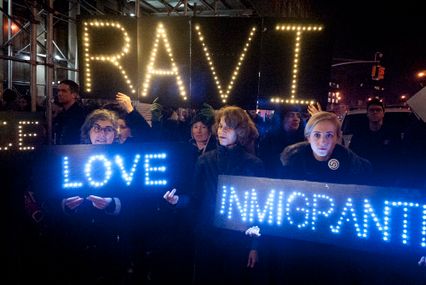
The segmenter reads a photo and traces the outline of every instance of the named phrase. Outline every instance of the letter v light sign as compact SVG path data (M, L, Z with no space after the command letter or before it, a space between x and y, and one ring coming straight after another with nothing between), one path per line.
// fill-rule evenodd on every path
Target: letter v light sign
M223 103L226 103L228 97L232 89L234 83L237 77L241 67L244 59L254 35L256 31L256 27L252 27L247 40L231 76L231 78L226 89L223 89L221 82L217 74L214 64L213 60L210 53L207 45L205 42L204 37L202 33L199 25L196 25L195 28L197 32L199 40L201 44L208 63L213 77L217 87Z

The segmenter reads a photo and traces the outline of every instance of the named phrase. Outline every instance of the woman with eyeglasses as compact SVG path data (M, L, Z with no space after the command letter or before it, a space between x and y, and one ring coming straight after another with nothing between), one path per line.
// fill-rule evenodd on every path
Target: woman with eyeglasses
M67 228L67 255L65 255L67 267L71 272L67 274L69 281L79 284L117 284L122 279L126 263L124 253L120 227L121 200L116 197L104 197L93 195L89 195L85 197L77 196L69 197L62 200L62 207L67 217L68 225L72 228ZM97 109L87 116L81 128L81 144L112 144L118 142L118 118L115 112L104 109Z

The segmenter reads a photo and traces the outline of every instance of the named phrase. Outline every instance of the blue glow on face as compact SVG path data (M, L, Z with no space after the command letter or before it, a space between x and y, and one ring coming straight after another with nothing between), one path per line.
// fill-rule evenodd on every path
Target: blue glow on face
M426 205L415 202L381 200L384 202L373 204L368 198L356 199L349 197L337 201L330 194L306 193L299 191L290 192L287 197L284 191L278 191L274 188L267 191L259 191L253 188L248 191L238 191L235 186L221 185L219 216L225 216L227 221L240 221L246 224L262 224L274 227L283 227L283 221L287 227L315 232L321 231L321 234L341 235L364 240L373 239L377 241L388 243L398 243L404 246L413 245L426 248ZM398 234L392 238L391 233ZM378 207L382 210L377 211Z

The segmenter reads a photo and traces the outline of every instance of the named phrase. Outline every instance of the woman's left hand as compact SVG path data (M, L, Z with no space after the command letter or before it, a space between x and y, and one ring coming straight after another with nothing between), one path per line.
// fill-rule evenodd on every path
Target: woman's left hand
M93 206L98 209L102 210L108 207L108 205L112 202L112 198L108 197L101 197L93 195L89 195L86 199L91 201Z
M173 205L177 204L179 200L179 196L177 195L175 195L176 189L172 189L174 190L168 191L166 192L163 197L167 202Z
M247 267L252 268L254 268L255 265L258 261L258 255L256 250L250 250L249 254L248 259Z

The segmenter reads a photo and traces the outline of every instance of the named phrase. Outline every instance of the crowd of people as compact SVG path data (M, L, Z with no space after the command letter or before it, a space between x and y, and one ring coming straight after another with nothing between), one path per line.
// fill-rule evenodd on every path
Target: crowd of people
M230 175L264 177L333 183L426 188L426 167L425 124L416 118L404 135L393 132L384 119L385 105L379 100L371 100L367 106L368 126L361 132L354 135L349 146L343 146L340 120L334 113L322 111L320 107L310 106L309 110L303 110L298 106L284 106L275 111L275 118L267 122L236 106L226 106L217 111L207 104L192 113L179 116L175 109L156 99L151 106L151 124L135 109L129 96L118 92L114 101L90 108L81 103L78 84L70 80L62 80L58 87L57 103L59 108L53 122L55 145L88 144L123 144L155 142L184 142L190 145L192 152L187 162L193 170L186 178L191 181L189 189L169 189L160 200L146 200L143 204L120 197L91 195L63 197L59 200L39 202L36 192L25 191L25 208L45 211L45 222L35 221L33 215L27 219L36 224L30 231L43 232L43 238L38 237L32 246L47 246L49 253L44 256L46 268L36 268L43 272L41 279L47 283L58 284L202 284L236 284L249 283L272 284L300 284L299 275L306 269L322 268L325 274L304 276L307 283L348 284L369 284L367 280L356 276L356 270L338 280L330 279L333 269L321 264L321 252L306 265L290 269L282 264L286 251L282 241L267 241L273 249L267 254L262 253L262 237L213 227L213 223L218 175ZM170 216L180 211L182 220L166 229ZM59 213L51 211L50 215L61 215L61 219L49 217L49 205L44 210L42 205L53 204L61 209ZM345 257L334 260L333 265L343 262ZM132 226L124 227L124 220L129 221ZM418 264L425 267L424 256ZM397 278L386 284L403 280Z

